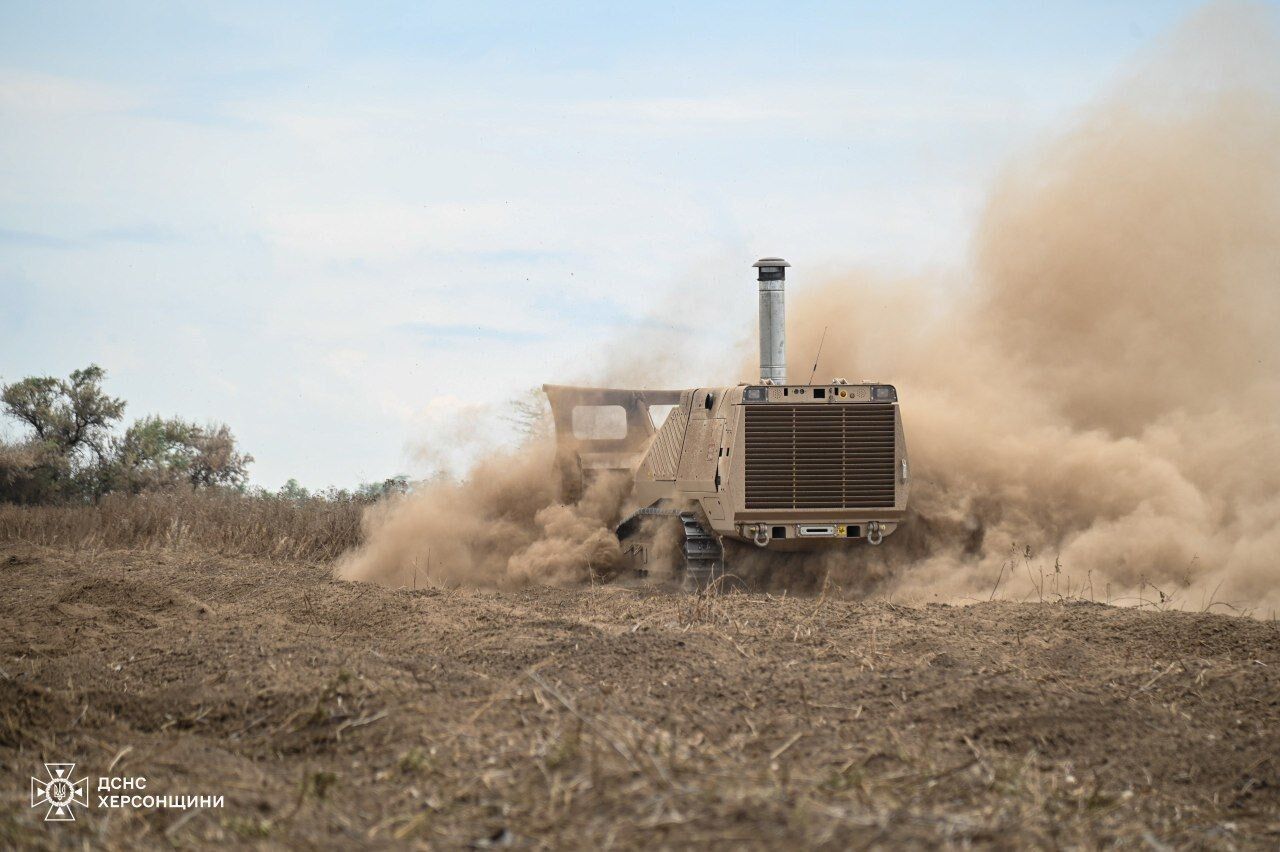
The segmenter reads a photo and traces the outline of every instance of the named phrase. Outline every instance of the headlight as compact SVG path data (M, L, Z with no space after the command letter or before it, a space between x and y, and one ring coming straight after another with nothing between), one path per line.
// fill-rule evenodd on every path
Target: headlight
M767 391L765 387L759 386L754 387L748 387L744 390L743 399L746 402L762 402L766 400Z
M897 401L896 390L893 386L874 386L872 389L872 399L879 401Z

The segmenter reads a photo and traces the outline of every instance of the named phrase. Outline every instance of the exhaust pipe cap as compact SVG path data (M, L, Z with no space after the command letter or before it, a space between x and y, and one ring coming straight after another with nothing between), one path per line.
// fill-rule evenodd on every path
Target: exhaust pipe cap
M781 280L785 279L785 269L791 265L782 258L770 257L760 259L753 264L754 267L759 269L758 277L758 281Z

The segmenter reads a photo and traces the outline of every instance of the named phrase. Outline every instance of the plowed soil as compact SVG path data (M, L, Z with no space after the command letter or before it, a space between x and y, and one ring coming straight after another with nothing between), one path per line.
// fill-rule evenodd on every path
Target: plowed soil
M937 845L1275 848L1280 842L1280 629L1272 622L1219 615L1115 608L1087 602L925 606L741 594L705 598L613 586L506 593L389 589L333 581L327 567L165 552L86 552L0 547L0 846L135 848L235 843L274 846L591 847L683 846L856 848ZM90 804L73 823L45 823L44 808L30 808L29 779L47 762L72 762L90 781ZM143 775L147 793L224 795L222 809L105 809L98 804L97 778Z

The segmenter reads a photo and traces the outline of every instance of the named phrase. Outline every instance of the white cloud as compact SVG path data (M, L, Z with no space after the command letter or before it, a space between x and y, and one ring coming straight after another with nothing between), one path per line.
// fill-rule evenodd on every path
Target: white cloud
M267 240L278 247L307 255L313 258L382 261L425 252L470 252L490 250L496 243L508 248L521 248L503 237L511 218L509 206L492 202L460 203L425 202L420 204L397 202L352 201L348 203L277 207L270 209L263 218Z
M664 98L617 99L584 101L569 105L568 114L590 119L622 119L661 124L674 123L686 127L690 124L740 124L782 120L793 120L803 116L805 112L778 104L762 104L746 97Z
M3 68L0 72L0 111L64 114L104 113L123 111L140 107L146 100L133 92L94 81Z

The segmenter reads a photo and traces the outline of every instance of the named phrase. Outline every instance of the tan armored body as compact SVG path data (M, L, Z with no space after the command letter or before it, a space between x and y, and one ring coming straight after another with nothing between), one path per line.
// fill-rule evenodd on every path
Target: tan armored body
M545 386L556 423L560 462L571 478L605 470L627 471L635 477L630 509L617 531L628 552L644 557L646 518L668 516L683 528L685 567L692 584L703 585L724 569L724 540L747 542L769 551L877 544L898 526L906 512L909 469L896 389L889 384L832 382L802 385L786 383L783 290L786 261L768 257L758 262L761 297L761 384L682 390L636 390ZM657 427L652 408L674 406Z

